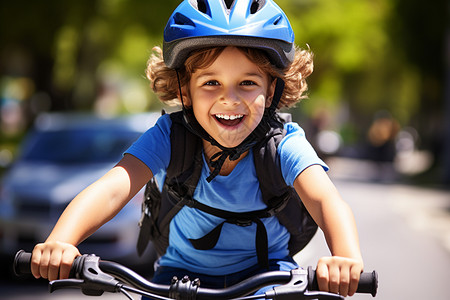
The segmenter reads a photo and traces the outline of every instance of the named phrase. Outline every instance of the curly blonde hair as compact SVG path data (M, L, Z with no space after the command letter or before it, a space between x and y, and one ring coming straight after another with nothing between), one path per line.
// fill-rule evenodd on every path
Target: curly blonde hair
M273 79L278 77L284 80L285 86L278 108L288 108L293 106L298 102L307 97L305 94L308 88L306 78L313 72L313 54L308 50L303 50L296 47L296 52L294 60L286 69L282 70L274 66L262 50L244 47L236 47L241 51L264 72L266 72ZM150 81L152 90L156 93L161 101L170 105L181 103L178 99L179 89L176 70L167 67L164 62L161 47L155 47L147 65L146 76ZM214 47L197 50L191 53L184 65L178 72L181 86L184 86L188 84L192 74L198 69L209 67L226 47Z

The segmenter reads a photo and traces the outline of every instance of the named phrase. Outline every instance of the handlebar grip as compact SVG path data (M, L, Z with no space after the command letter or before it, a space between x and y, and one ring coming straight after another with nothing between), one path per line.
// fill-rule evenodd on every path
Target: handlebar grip
M32 254L24 251L25 250L19 250L16 254L14 259L13 268L14 274L19 277L19 276L31 274L31 260Z
M13 264L13 268L14 274L18 277L31 274L31 263L32 253L27 252L23 250L20 250L16 253ZM79 274L82 270L85 257L83 256L79 256L74 259L72 266L70 271L69 278L76 278L77 274Z
M371 272L365 272L361 273L359 282L358 284L357 293L366 293L370 294L374 297L376 296L378 287L378 275L375 270ZM318 285L316 274L316 270L315 270L310 266L308 269L308 290L319 290Z
M378 286L378 276L377 272L374 270L371 272L364 272L360 275L360 279L357 290L358 293L368 293L375 297L377 292Z

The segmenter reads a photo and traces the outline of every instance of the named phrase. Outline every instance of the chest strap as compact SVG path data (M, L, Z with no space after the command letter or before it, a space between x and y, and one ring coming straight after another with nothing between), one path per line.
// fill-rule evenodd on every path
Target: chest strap
M198 250L209 250L215 247L220 236L224 223L229 223L244 227L250 226L254 222L256 226L255 246L259 265L265 268L268 268L268 242L267 231L264 224L261 220L263 218L268 218L273 216L278 212L283 209L287 202L288 201L280 201L278 206L276 207L253 211L237 213L219 209L206 205L194 199L190 199L186 204L188 206L223 219L225 220L218 225L206 235L198 239L189 239L194 248Z

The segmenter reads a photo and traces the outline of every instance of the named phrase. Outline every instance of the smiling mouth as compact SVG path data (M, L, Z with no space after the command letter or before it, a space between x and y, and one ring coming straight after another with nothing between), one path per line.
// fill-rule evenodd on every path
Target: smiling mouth
M225 126L235 126L237 125L243 120L244 116L245 115L239 114L234 115L216 114L215 117L217 121L221 124Z

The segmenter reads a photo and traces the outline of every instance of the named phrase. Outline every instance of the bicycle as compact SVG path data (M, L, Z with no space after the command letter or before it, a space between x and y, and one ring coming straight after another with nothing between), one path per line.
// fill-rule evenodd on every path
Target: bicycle
M77 257L72 266L69 279L57 280L49 282L49 289L50 293L60 289L75 288L81 289L82 293L89 296L100 296L105 292L122 293L129 299L133 299L130 293L134 293L151 299L160 300L177 299L181 300L208 299L229 299L238 300L263 299L286 300L295 299L299 300L306 299L328 300L345 299L341 295L319 291L314 271L311 266L306 269L297 269L290 271L271 271L253 276L237 284L226 288L218 289L202 288L198 279L192 280L186 276L181 279L174 277L170 285L155 284L147 280L128 268L115 262L101 260L98 256L90 254ZM378 284L378 275L376 271L362 273L358 287L357 293L368 293L375 297L377 292ZM16 276L31 274L31 254L21 250L15 255L13 268ZM263 295L250 295L261 288L270 285L277 285Z

